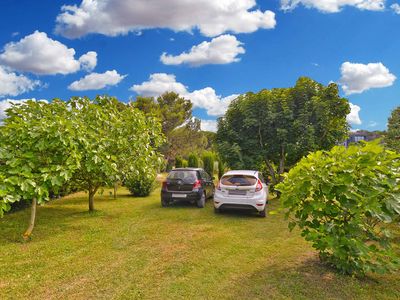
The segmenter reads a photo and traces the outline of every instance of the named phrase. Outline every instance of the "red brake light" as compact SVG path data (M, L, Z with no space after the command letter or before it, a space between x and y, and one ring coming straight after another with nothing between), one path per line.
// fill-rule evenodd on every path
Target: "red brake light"
M263 188L263 186L260 180L258 180L255 191L258 192L262 190Z
M193 190L196 189L202 188L201 187L201 181L200 180L196 180L194 184L193 185Z

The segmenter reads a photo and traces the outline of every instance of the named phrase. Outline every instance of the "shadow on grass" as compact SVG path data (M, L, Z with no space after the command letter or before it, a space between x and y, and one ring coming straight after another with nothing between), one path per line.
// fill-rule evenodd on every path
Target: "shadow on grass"
M235 298L239 299L244 298L252 298L256 299L267 298L273 294L273 298L312 299L379 299L379 292L374 293L374 291L381 291L381 285L385 285L391 291L394 285L398 284L396 279L392 277L390 280L376 277L368 277L359 278L340 274L333 268L323 263L318 258L314 253L300 262L295 263L288 261L277 264L267 265L247 278L242 279L235 293Z
M185 200L179 201L180 200L176 200L173 202L168 204L168 206L164 208L179 209L201 209L196 206L196 203L188 201L183 201ZM160 207L161 207L161 202L159 203Z
M51 201L52 205L60 206L64 205L75 206L88 206L88 195L83 193L78 193L80 194L73 194L66 197L54 200ZM118 203L122 200L144 199L145 198L134 197L129 194L118 194L117 198L115 200L114 196L107 195L104 193L105 194L100 194L95 196L94 201L95 207L97 203L102 203L106 202L109 203L114 202Z
M67 206L64 200L60 205L52 203L49 205L39 206L37 212L35 226L30 243L37 241L42 241L50 237L67 232L74 232L83 230L75 225L77 220L90 220L90 217L100 217L108 215L103 211L98 211L90 212L86 210L82 210L82 208ZM24 243L22 236L28 225L30 214L30 208L5 216L0 222L0 245L11 243ZM39 239L34 239L36 235Z
M252 210L248 210L230 209L223 209L225 210L221 210L218 214L215 215L219 215L224 217L233 218L259 218L261 219L260 215L256 212Z

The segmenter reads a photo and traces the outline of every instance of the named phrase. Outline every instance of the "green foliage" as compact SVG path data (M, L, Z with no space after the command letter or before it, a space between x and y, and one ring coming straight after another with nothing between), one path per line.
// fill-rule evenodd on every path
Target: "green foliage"
M188 166L188 161L184 159L182 161L182 166L183 168L187 168Z
M145 115L130 104L126 105L111 97L100 96L93 100L76 97L67 102L55 100L51 103L29 101L21 105L13 105L7 112L8 116L1 127L0 135L0 215L10 209L10 203L22 200L30 201L34 198L40 204L51 196L65 193L70 189L80 188L89 191L89 208L93 210L93 197L100 186L109 186L130 176L153 174L163 160L156 150L164 142L161 131L161 125L157 119Z
M218 178L221 179L225 171L225 166L224 162L220 159L218 161Z
M181 97L177 94L172 92L167 92L157 98L147 97L138 97L133 105L148 115L156 116L162 122L162 131L166 137L166 141L159 149L164 155L167 161L167 169L171 169L177 156L183 157L187 157L190 152L200 152L211 147L210 143L212 143L213 137L213 133L206 133L201 131L201 121L192 117L192 103L188 100Z
M182 157L187 157L191 152L195 152L199 153L205 149L207 144L207 139L201 130L200 125L201 125L200 120L196 119L192 119L186 123L186 125L175 129L170 135L168 141L168 150L167 154L171 157L181 156Z
M153 172L156 166L160 165L162 158L156 150L164 142L159 121L155 117L147 116L130 104L125 105L114 98L106 96L98 96L93 101L87 98L73 98L67 103L70 105L74 123L77 130L77 142L79 150L82 154L80 167L74 175L74 182L80 187L89 192L89 209L93 211L93 197L100 186L111 186L117 181L123 181L127 178L141 174L146 177L148 172Z
M334 83L324 86L308 78L300 78L294 87L268 90L263 90L257 93L249 93L239 97L231 103L224 117L219 119L216 139L218 151L223 160L233 169L258 169L261 164L265 163L274 183L280 182L282 173L297 162L311 151L329 149L345 138L348 128L346 117L350 110L347 100L339 97L338 87Z
M205 150L211 151L215 151L215 144L216 134L217 133L208 131L204 131L202 132L205 138L206 143L204 149Z
M304 158L285 176L285 180L276 187L282 194L282 206L288 209L287 216L291 216L290 229L298 225L305 239L312 242L314 248L319 251L321 258L334 266L343 273L352 274L364 274L369 271L376 272L384 272L398 268L400 261L395 255L391 246L391 236L390 225L400 214L400 155L383 148L378 141L351 146L347 149L341 146L334 147L331 151L317 151Z
M191 153L188 157L188 167L196 168L200 167L198 166L200 165L198 156L195 153Z
M7 110L8 117L4 120L4 124L0 128L0 216L11 208L9 204L23 200L30 201L34 198L39 204L49 200L50 192L60 190L66 182L70 180L76 170L81 167L80 162L82 156L76 143L75 136L77 131L72 120L72 113L68 106L65 102L56 100L51 103L28 101L23 104L16 104Z
M146 173L148 174L141 174L141 173L136 176L129 176L126 180L124 184L129 190L132 195L134 196L141 197L145 197L149 195L154 189L155 188L155 184L156 172L151 173L151 172Z
M151 114L157 117L161 120L162 124L162 131L168 139L170 133L176 128L182 125L191 119L192 115L192 104L190 101L179 96L179 94L172 92L166 92L160 96L156 99L149 97L138 97L133 105L140 110L147 114Z
M175 168L182 168L183 166L183 159L180 157L176 157L175 160Z
M385 137L385 142L388 148L400 153L400 107L397 107L397 108L393 110L390 117L388 121L388 125L387 134Z
M205 151L202 156L203 166L204 169L212 178L214 173L214 168L215 154L211 152Z

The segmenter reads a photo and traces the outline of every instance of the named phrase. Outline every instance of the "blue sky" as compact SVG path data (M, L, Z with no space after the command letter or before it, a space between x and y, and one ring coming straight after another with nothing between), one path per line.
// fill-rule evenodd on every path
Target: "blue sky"
M341 85L341 94L349 99L353 109L349 121L354 129L384 130L390 113L399 104L400 43L396 33L400 27L400 5L395 1L373 0L270 0L199 0L195 1L181 0L109 0L61 1L1 0L0 5L0 111L7 107L11 101L32 98L50 100L54 98L68 99L72 96L94 96L100 94L113 95L125 102L139 94L155 96L166 89L177 91L195 103L194 115L202 119L205 129L215 129L215 119L222 114L235 95L267 88L292 86L299 76L308 76L324 84L334 81Z

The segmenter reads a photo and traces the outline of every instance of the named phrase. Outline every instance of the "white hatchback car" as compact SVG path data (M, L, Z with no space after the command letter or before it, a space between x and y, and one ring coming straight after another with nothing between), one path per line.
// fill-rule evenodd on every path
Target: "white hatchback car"
M268 187L261 173L257 171L245 170L234 170L226 173L222 176L216 188L214 198L214 208L216 213L220 212L221 209L247 209L257 211L261 217L266 217L266 205L268 202Z

